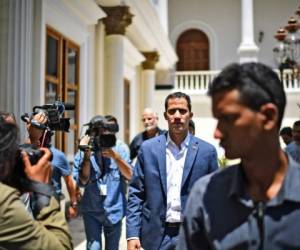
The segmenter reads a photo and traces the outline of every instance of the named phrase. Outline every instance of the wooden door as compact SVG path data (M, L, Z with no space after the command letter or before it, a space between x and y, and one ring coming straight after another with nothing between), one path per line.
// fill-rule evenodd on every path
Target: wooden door
M176 51L177 49L177 54L179 58L177 65L177 71L190 71L205 70L209 70L209 42L208 38L206 34L200 30L194 29L190 29L181 34L177 42Z

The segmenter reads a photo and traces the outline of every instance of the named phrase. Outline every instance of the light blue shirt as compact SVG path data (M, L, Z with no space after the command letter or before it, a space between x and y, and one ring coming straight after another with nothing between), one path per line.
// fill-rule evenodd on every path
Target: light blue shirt
M126 199L125 195L126 189L126 183L124 178L121 174L118 166L114 159L102 157L93 152L90 158L91 164L90 179L88 183L84 186L80 183L79 174L81 170L84 152L80 151L75 155L74 164L73 175L78 185L85 187L84 194L81 203L82 212L96 212L105 214L106 218L113 224L117 223L125 216L126 206ZM130 163L129 153L129 149L127 145L118 139L116 145L112 149L117 152L124 161ZM107 194L103 195L101 188L102 185L106 186ZM101 167L103 163L105 170L103 175L101 172Z
M295 141L294 141L287 145L287 148L286 146L285 151L291 155L293 159L299 163L300 163L300 145L296 144Z
M51 146L50 150L51 150L53 157L51 164L52 162L52 180L51 178L52 184L57 195L59 196L62 194L61 181L61 177L63 176L67 176L71 175L71 169L69 165L68 161L64 153L61 151L52 146Z

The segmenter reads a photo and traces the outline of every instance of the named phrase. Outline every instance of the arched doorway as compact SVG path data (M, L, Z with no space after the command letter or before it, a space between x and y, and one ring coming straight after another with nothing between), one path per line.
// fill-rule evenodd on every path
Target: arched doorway
M209 70L209 42L208 38L206 34L200 30L196 29L189 29L181 34L177 41L176 49L179 60L177 64L177 71L188 71L205 70Z

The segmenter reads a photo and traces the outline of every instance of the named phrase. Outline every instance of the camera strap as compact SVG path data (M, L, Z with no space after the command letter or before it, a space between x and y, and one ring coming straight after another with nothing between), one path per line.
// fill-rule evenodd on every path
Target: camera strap
M106 166L109 166L111 162L109 158L104 158L101 154L99 155L93 155L95 156L94 159L91 159L92 167L94 168L94 172L97 173L100 169L100 174L94 179L92 180L90 179L89 183L93 183L98 181L99 180L103 180L105 178L106 170ZM96 169L99 168L99 170Z
M22 179L22 184L28 191L32 192L31 201L31 205L34 218L37 218L38 215L43 208L49 206L51 197L55 193L53 188L51 185L27 179Z
M28 191L44 195L50 197L54 195L54 190L53 186L52 186L48 184L43 183L32 180L22 179L22 184Z

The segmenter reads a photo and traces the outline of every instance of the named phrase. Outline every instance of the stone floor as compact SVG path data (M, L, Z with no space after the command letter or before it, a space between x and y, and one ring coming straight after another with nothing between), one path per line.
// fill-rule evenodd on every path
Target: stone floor
M68 222L71 233L71 234L73 241L74 249L77 250L85 250L86 248L86 244L84 228L83 221L81 216L76 217L78 218L73 219ZM123 221L122 233L120 241L119 249L122 250L126 250L127 248L126 244L125 227L125 218Z

